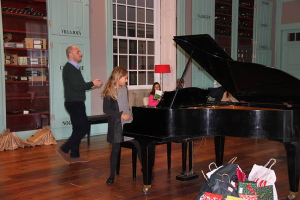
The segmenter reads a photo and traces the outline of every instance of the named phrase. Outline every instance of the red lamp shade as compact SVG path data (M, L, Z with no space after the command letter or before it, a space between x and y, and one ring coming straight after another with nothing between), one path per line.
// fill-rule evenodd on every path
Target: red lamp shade
M170 69L170 65L164 64L166 65L155 65L155 68L154 73L171 73Z

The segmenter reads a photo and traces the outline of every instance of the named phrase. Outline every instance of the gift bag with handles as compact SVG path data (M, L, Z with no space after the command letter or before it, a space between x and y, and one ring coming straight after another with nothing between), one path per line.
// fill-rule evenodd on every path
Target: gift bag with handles
M201 196L200 200L222 200L223 198L223 196L221 195L210 193L206 192Z
M263 166L257 165L255 163L249 175L248 180L256 182L258 187L263 187L272 185L273 186L273 190L274 200L278 200L277 192L275 187L276 177L274 170L271 169L272 167L276 162L276 160L272 158ZM268 168L269 163L270 165ZM271 162L272 164L270 164Z
M233 157L229 162L218 168L212 171L214 172L209 176L209 181L211 184L215 184L216 180L219 179L219 180L222 179L223 174L224 174L228 175L230 180L234 187L236 182L237 183L238 178L237 177L237 169L240 167L236 164L234 164L234 163L237 158L238 157Z
M228 196L239 197L238 193L236 189L230 182L229 175L223 173L221 181L220 179L215 180L215 184L211 187L212 193L217 194L218 194L222 195L224 199ZM228 178L223 178L226 177Z

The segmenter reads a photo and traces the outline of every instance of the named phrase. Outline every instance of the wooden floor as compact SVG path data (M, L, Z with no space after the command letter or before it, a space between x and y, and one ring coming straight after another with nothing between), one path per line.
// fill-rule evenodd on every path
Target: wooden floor
M202 184L202 178L187 182L183 182L176 180L175 176L181 172L181 145L174 143L172 153L172 169L168 172L166 157L166 145L156 146L156 160L154 168L154 179L152 183L151 194L147 195L143 195L141 191L143 184L139 163L137 173L137 180L132 180L131 157L131 151L127 149L122 149L121 167L120 176L116 177L114 184L107 186L105 182L109 175L109 162L110 146L105 140L105 136L96 136L92 138L91 146L87 148L87 143L84 139L81 144L81 156L91 160L87 163L69 165L64 163L55 152L57 145L47 146L40 146L32 148L19 149L12 151L0 152L0 200L50 199L57 200L75 199L90 200L95 199L99 200L110 199L117 200L130 199L141 200L139 199L166 200L170 199L181 200L186 200L195 199ZM235 156L239 157L236 162L248 175L254 163L264 165L270 158L274 158L278 161L273 167L277 176L276 188L280 199L285 199L289 191L286 161L284 146L280 143L266 140L261 140L234 138L227 138L226 143L224 162ZM202 142L198 141L195 144L195 164L194 169L197 173L201 170L208 171L208 164L214 161L214 153L213 140L210 137ZM58 141L59 146L63 141Z

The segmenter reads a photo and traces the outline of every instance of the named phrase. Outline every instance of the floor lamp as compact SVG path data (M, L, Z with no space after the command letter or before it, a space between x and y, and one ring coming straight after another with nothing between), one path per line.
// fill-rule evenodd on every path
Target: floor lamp
M163 73L168 73L172 72L170 70L170 65L166 64L162 65L155 65L155 68L154 73L160 73L161 75L160 74L160 79L162 91L163 91Z

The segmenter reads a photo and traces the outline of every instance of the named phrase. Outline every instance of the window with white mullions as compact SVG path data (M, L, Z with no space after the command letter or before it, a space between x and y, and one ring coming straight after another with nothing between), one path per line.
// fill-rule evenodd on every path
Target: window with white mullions
M129 73L128 80L128 86L149 86L153 84L154 80L154 75L155 53L160 53L155 51L156 47L159 43L155 33L156 20L154 16L155 10L154 0L113 0L113 66L121 66L127 69Z

